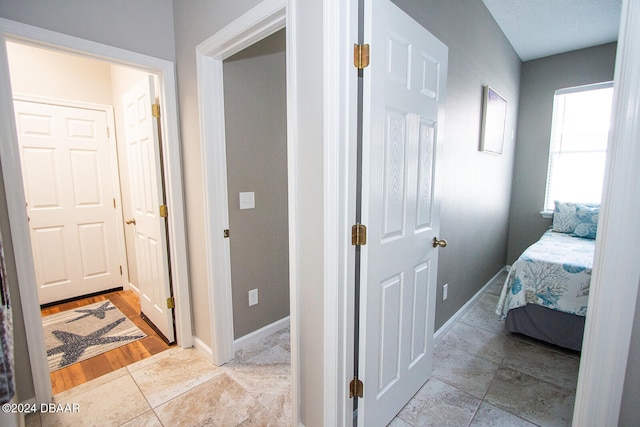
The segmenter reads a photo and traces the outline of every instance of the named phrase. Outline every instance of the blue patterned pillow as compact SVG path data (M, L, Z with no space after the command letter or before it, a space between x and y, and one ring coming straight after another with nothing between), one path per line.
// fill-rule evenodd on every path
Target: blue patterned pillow
M595 239L596 237L600 206L580 205L580 204L576 206L576 216L577 222L574 231L571 233L573 236L591 239Z
M595 235L597 226L600 204L585 204L570 202L565 202L555 201L555 207L553 215L553 222L552 227L553 231L570 234L574 236L595 239Z
M552 224L553 231L564 233L573 233L577 224L576 209L577 203L555 201L555 208L553 214L553 226Z

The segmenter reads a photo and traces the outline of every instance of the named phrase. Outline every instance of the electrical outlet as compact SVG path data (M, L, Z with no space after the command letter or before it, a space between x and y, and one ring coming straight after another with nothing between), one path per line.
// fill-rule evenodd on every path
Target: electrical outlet
M442 298L444 302L448 297L448 284L445 284L443 287L443 294Z
M258 304L258 289L253 289L248 292L249 307L250 306L252 306Z

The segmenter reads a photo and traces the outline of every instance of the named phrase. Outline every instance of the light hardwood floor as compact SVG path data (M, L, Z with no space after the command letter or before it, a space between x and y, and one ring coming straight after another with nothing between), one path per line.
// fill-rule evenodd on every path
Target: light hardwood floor
M147 335L145 338L132 342L99 355L52 372L50 376L54 395L131 364L166 350L170 347L158 335L140 316L140 304L138 296L132 291L118 291L44 308L40 311L43 316L77 308L102 301L109 300L138 327Z

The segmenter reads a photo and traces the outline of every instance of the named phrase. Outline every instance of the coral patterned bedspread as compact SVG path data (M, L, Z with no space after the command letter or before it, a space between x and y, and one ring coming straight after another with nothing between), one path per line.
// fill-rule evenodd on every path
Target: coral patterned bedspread
M568 313L582 316L586 315L588 297L594 256L595 240L576 237L549 230L534 244L525 250L511 268L501 294L495 313L505 318L509 310L531 304L535 304Z

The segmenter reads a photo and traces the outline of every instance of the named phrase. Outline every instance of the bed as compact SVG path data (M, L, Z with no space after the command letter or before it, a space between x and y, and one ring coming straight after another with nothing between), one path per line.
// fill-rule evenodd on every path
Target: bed
M495 313L505 319L507 331L524 334L557 345L578 351L581 349L594 254L599 206L556 202L552 229L546 231L538 241L525 250L512 266L505 281Z

